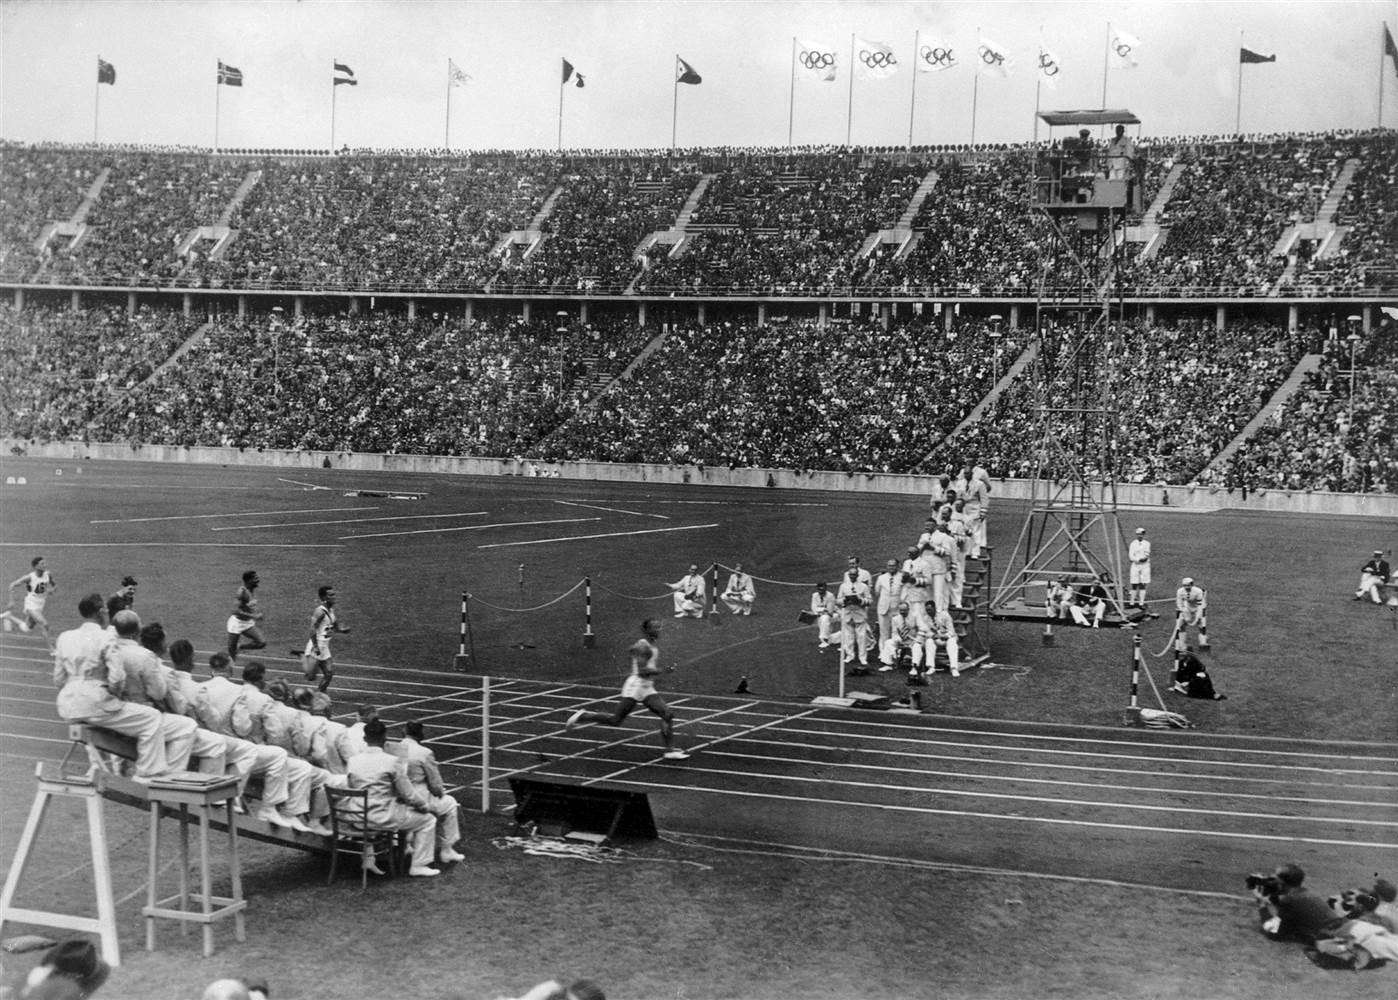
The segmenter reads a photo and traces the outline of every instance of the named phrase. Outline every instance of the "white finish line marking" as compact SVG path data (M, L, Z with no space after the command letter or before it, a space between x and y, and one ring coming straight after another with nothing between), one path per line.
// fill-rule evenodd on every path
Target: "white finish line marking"
M564 500L554 500L555 503L586 508L634 515L662 519L670 519L665 515L641 512L572 501Z
M435 533L484 530L493 528L601 521L600 517L579 518L518 522L504 522L492 524L456 527L420 529L406 531L338 536L343 539L359 539Z
M661 533L714 528L720 526L716 524L710 524L654 529L649 529L625 532L618 532L581 536L570 536L517 542L501 543L495 543L476 546L480 549L503 547L535 545L556 542L562 542L617 537L623 537ZM600 520L599 517L591 520Z
M270 528L281 528L324 525L361 523L385 521L396 521L412 519L428 519L460 517L485 516L486 512L464 512L458 513L427 515L406 515L351 519L344 519L304 522L284 522L218 527L212 528L211 531L231 531Z
M132 523L189 519L203 519L248 516L260 516L309 513L350 512L379 510L379 506L365 506L363 507L321 508L286 510L274 510L193 515L179 515L118 519L91 520L89 524L103 524Z

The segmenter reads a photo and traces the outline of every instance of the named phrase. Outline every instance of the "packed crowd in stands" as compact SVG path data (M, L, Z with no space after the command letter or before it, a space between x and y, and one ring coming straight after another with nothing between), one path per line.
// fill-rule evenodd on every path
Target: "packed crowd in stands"
M1398 327L1390 322L1359 344L1351 357L1351 345L1341 338L1327 339L1321 366L1274 416L1251 436L1213 480L1250 489L1317 490L1344 492L1398 492L1398 345Z
M567 317L519 318L376 313L193 319L143 306L130 316L116 307L77 311L0 307L0 432L19 439L124 441L169 445L482 456L540 461L584 460L866 472L916 472L978 462L999 478L1065 474L1061 456L1042 465L1036 405L1066 406L1080 390L1074 383L1099 362L1070 329L1046 338L1037 361L1024 352L1031 334L989 320L913 314L885 324L871 314L827 322L776 317L764 325L731 321L646 328L617 313L585 323ZM1322 333L1239 317L1221 331L1212 320L1186 320L1122 323L1102 383L1120 416L1114 432L1073 430L1063 442L1090 477L1102 476L1101 456L1110 455L1120 482L1393 492L1398 480L1391 401L1398 374L1393 322L1378 325L1357 353L1353 419L1349 415L1347 341L1330 341L1321 371L1225 468L1210 467L1215 457L1260 412L1306 352L1320 349ZM1012 373L1002 392L989 394L997 380ZM980 403L985 411L952 434Z
M200 324L173 311L142 307L130 315L123 308L103 307L76 310L18 309L0 303L0 422L9 434L25 438L64 439L80 432L149 376Z
M618 373L646 338L633 324L572 324L559 328L554 321L481 321L468 326L458 317L422 317L411 323L402 316L375 314L359 316L308 316L286 322L265 318L216 321L178 364L101 416L90 429L72 428L97 438L167 444L437 454L513 455L577 412L587 396Z
M1113 428L1093 419L1059 430L1059 448L1045 451L1036 406L1067 407L1078 397L1073 383L1095 359L1074 351L1077 335L1067 330L1058 338L1046 338L1043 367L1047 374L1042 402L1036 398L1030 371L990 404L989 412L938 453L933 465L978 460L995 476L1060 478L1070 472L1065 456L1073 455L1089 479L1103 477L1102 458L1108 455L1116 464L1116 480L1134 483L1191 483L1219 451L1239 434L1287 377L1318 334L1264 323L1237 323L1220 332L1212 322L1183 321L1170 326L1139 323L1121 325L1116 340L1118 352L1106 362L1107 378L1087 389L1086 400L1103 399L1116 414Z
M726 323L712 326L681 325L672 331L636 375L564 426L540 448L542 458L566 457L625 462L675 463L870 472L907 470L926 453L932 442L958 424L992 384L993 352L989 346L989 323L963 324L946 335L929 318L883 327L876 322L837 322L822 328L810 321L776 321L764 326ZM1005 337L1004 352L1014 354L1019 342Z
M922 294L939 288L955 294L1025 295L1053 259L1047 221L1029 208L1035 153L1046 144L905 151L846 149L665 151L491 152L449 155L367 151L324 158L269 153L239 156L0 143L0 166L13 182L0 191L0 274L12 280L59 283L362 291L484 291L493 284L571 295L598 289L687 294ZM1169 164L1184 167L1159 218L1165 238L1125 271L1125 289L1162 297L1196 293L1265 296L1292 287L1314 294L1393 285L1392 251L1398 242L1392 130L1255 139L1147 139L1146 200L1153 198ZM1347 231L1319 257L1298 246L1292 261L1281 244L1290 227L1311 221L1349 161L1357 166L1335 220ZM867 238L910 214L916 241L909 252L860 255ZM663 242L638 259L636 249L646 234L683 226L688 238L676 249ZM186 239L195 228L227 222L235 235L218 245ZM77 238L59 235L34 249L46 225L77 220L87 227ZM534 226L549 237L525 257L507 237ZM680 211L703 174L713 175L685 224ZM919 204L917 191L935 171L937 182ZM103 170L106 178L96 198L87 196Z

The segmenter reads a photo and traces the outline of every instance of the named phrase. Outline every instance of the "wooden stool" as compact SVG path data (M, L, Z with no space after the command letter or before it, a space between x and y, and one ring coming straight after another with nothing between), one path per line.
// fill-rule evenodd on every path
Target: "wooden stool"
M155 918L181 920L181 932L186 933L190 922L203 925L205 958L213 954L213 923L231 915L234 919L236 940L246 941L243 912L247 905L243 898L237 844L237 829L233 806L237 793L237 778L187 773L156 778L149 784L150 808L149 872L147 904L142 910L146 920L146 949L155 950ZM180 840L179 863L179 893L158 900L157 883L160 861L160 825L162 807L179 807ZM231 877L231 897L212 896L209 849L209 829L214 809L224 809L228 832L228 854ZM189 826L191 809L199 816L200 893L191 893L189 885ZM190 909L190 900L197 900L201 906L197 912ZM177 900L180 908L171 908Z

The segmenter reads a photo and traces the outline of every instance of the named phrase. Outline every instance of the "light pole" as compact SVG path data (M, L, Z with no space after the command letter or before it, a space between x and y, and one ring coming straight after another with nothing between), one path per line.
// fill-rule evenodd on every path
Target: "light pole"
M1001 336L1000 325L1003 319L1002 314L993 314L988 318L992 324L992 328L988 335L991 341L993 350L993 379L992 386L998 384L999 378L998 374L1000 353L999 341Z
M1353 417L1356 382L1356 350L1361 338L1357 328L1362 319L1360 315L1349 315L1346 320L1350 325L1350 331L1346 339L1349 345L1349 403L1348 407L1349 423L1353 426Z
M278 305L273 307L270 325L271 334L273 341L274 373L274 395L279 397L280 386L279 379L279 342L283 327L284 308Z

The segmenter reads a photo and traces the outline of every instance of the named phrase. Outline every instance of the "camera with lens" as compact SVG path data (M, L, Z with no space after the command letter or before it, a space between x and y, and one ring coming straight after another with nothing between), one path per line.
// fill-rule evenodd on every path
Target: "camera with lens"
M1247 888L1265 897L1274 897L1280 894L1282 890L1282 883L1275 874L1252 873L1246 876L1245 883Z
M844 597L842 606L847 608L854 607L862 607L863 603L860 597L856 594L849 594Z

